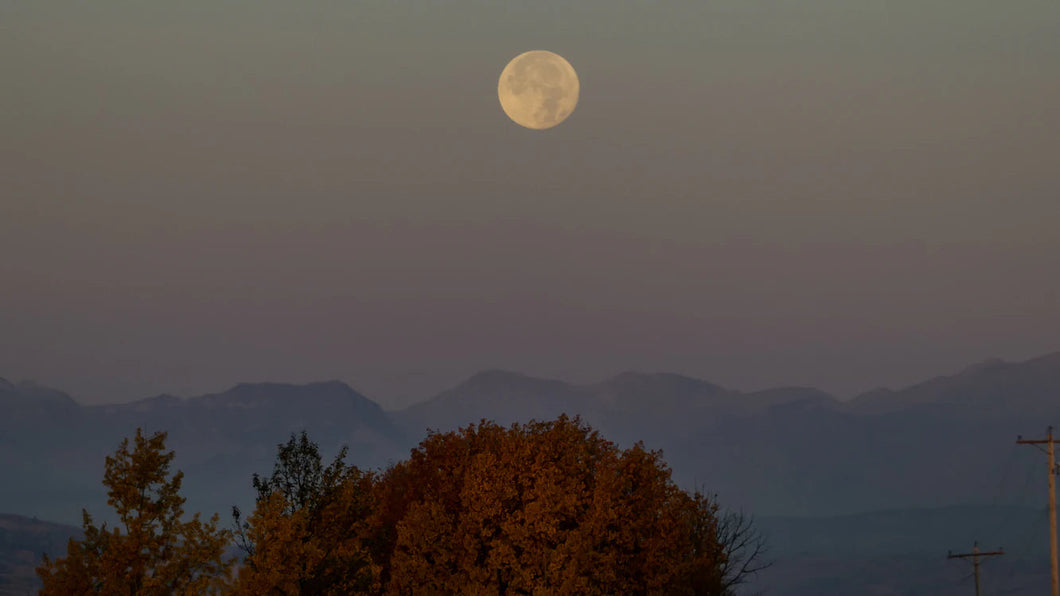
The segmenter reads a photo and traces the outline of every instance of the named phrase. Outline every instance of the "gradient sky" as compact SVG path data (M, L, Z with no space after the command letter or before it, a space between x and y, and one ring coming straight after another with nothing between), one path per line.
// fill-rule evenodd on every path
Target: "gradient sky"
M236 382L342 379L390 408L420 400L484 368L503 368L586 383L625 370L681 372L744 390L787 384L814 385L844 397L881 385L900 386L990 357L1021 359L1060 349L1060 4L1053 0L851 0L486 1L184 0L180 2L11 0L0 4L0 376L55 385L87 403L222 390ZM547 49L565 56L580 74L581 100L571 119L549 131L521 130L497 105L496 80L507 60L528 49Z

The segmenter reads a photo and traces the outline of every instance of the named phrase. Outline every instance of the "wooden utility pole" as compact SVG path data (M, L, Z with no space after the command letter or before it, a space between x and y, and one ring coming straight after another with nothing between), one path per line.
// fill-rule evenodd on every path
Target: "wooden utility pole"
M948 554L948 559L959 558L971 558L973 564L975 588L976 596L981 596L979 568L981 557L996 556L1005 554L1002 549L990 552L980 552L975 542L972 553L952 554Z
M1058 471L1054 453L1054 440L1051 425L1047 431L1047 438L1040 440L1023 440L1021 436L1017 436L1017 444L1031 444L1042 450L1047 454L1048 462L1048 505L1050 533L1050 555L1052 590L1052 596L1060 596L1060 574L1058 574L1057 529L1055 485L1055 477ZM1046 443L1046 450L1038 446Z

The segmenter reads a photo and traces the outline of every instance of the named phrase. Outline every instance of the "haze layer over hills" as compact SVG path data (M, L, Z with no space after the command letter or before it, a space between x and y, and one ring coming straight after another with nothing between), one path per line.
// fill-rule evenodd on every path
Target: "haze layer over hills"
M883 509L961 505L991 502L990 487L998 481L987 472L1003 468L1018 434L1037 435L1060 416L1060 352L1019 363L990 361L900 390L876 390L844 403L814 388L788 387L745 393L680 375L625 373L593 385L575 385L503 371L484 371L427 401L401 411L389 412L340 381L295 385L271 383L239 384L221 393L189 398L160 396L120 405L82 406L58 390L0 380L0 473L19 480L0 494L0 510L76 523L82 505L99 512L104 502L100 481L104 456L138 428L168 431L178 467L185 471L189 508L222 512L251 498L250 474L269 471L276 446L291 433L305 428L329 455L347 443L353 464L372 469L400 459L431 429L445 431L487 418L502 424L554 417L562 413L581 416L607 438L625 446L641 440L652 449L662 449L679 482L718 494L723 503L765 515L836 515Z

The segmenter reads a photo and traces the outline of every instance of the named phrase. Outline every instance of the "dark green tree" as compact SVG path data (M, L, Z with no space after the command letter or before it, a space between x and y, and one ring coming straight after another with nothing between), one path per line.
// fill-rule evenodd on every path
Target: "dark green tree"
M275 493L281 495L285 504L284 513L289 515L296 511L314 513L335 494L348 475L360 472L354 467L348 466L345 461L349 449L344 445L332 462L325 467L317 444L310 439L304 429L298 434L292 433L288 441L277 445L277 454L272 474L266 478L256 473L252 476L252 485L257 494L256 502L263 502ZM236 543L248 556L254 553L254 545L247 535L247 525L238 506L233 506L232 513Z
M366 592L374 583L375 574L362 543L365 521L371 510L371 487L375 477L345 463L347 450L344 446L332 462L325 466L318 447L303 430L300 435L292 435L287 443L279 445L272 475L266 478L255 474L251 482L257 494L255 511L246 521L242 521L239 508L232 508L238 543L248 555L235 583L235 592L240 594L280 593L289 594L349 594Z
M258 493L258 500L263 499L277 492L283 495L291 510L316 508L325 500L327 496L335 491L352 468L344 462L349 448L343 446L330 465L324 466L318 445L309 439L307 432L303 430L299 435L292 434L287 443L278 445L278 452L272 475L266 479L257 474L253 476L252 484Z

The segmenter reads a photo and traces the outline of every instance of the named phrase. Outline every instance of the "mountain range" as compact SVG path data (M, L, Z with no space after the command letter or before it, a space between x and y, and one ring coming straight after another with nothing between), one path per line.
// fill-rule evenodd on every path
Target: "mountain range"
M68 523L79 523L81 507L107 521L102 475L104 458L137 429L167 431L177 467L184 470L188 510L226 515L233 504L248 510L252 503L251 474L269 472L279 443L305 428L327 458L348 444L350 462L363 468L380 468L403 458L430 430L447 431L486 419L502 424L551 419L562 413L578 415L605 437L625 448L638 441L662 451L679 484L717 495L723 506L753 513L787 561L770 572L786 584L803 581L807 591L781 590L783 594L826 593L793 559L837 573L852 544L891 546L866 556L892 556L897 563L934 569L931 556L915 564L896 553L903 536L916 544L964 546L970 532L983 540L1014 535L1014 526L992 523L1003 511L1016 512L1012 520L1039 519L1045 499L1045 457L1015 440L1021 434L1040 438L1049 424L1060 420L1060 356L1059 352L1021 362L987 361L901 389L876 389L846 401L809 387L782 387L748 393L677 374L627 372L594 384L579 385L499 370L484 371L424 402L399 411L388 411L341 381L305 384L243 383L219 393L187 398L163 395L123 404L82 405L62 392L28 382L0 384L0 511ZM1019 565L1040 570L1041 550L1026 549ZM969 519L965 525L955 521L954 507ZM862 536L848 528L876 528Z
M329 454L348 444L352 464L374 469L400 459L431 430L446 431L485 419L502 424L554 418L562 413L578 415L607 438L625 447L641 440L648 448L661 449L679 484L718 494L723 503L763 515L840 515L882 509L981 504L991 501L992 472L1003 468L1019 434L1041 434L1051 422L1060 420L1060 352L1021 362L988 361L899 390L874 390L844 402L814 388L786 387L746 393L677 374L624 373L596 384L578 385L498 370L484 371L426 401L400 411L389 411L338 380L310 384L242 383L220 393L187 398L163 395L123 404L80 405L63 392L26 382L14 384L0 378L0 475L18 480L0 492L0 510L75 523L82 505L102 508L102 459L137 428L167 431L180 468L184 469L189 506L221 512L250 497L249 476L270 470L277 444L303 428Z

